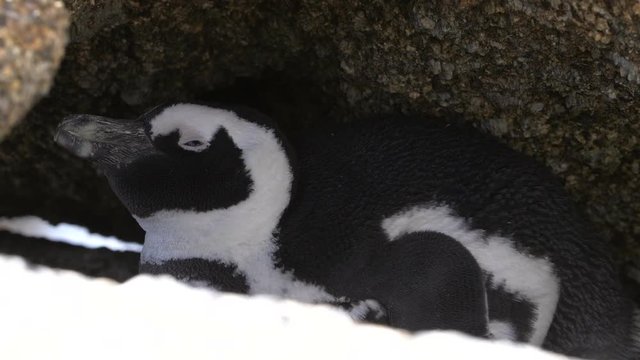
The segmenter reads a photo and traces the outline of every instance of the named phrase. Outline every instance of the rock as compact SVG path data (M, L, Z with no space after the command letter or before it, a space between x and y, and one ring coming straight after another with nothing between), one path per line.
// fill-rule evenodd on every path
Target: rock
M66 34L69 23L68 15L61 1L49 0L0 0L0 141L19 122L36 101L48 91L63 55L67 38Z
M209 1L69 0L65 3L72 13L71 40L55 84L50 93L0 147L0 215L36 214L52 220L89 225L93 230L133 240L141 234L100 177L87 164L64 153L50 141L55 127L64 114L86 112L126 117L134 115L162 100L224 100L254 105L279 120L287 131L326 121L348 121L358 117L389 112L403 112L430 116L460 116L501 138L505 143L542 161L563 179L569 191L624 261L640 258L640 123L640 102L638 79L640 60L640 7L633 0L460 1L454 6L447 2L356 1Z
M0 257L0 286L3 290L0 313L3 322L0 331L0 358L86 359L89 353L91 358L106 359L130 358L139 354L144 358L161 359L187 358L192 359L368 359L390 358L413 359L467 359L471 358L537 360L554 360L569 359L531 347L504 342L490 342L451 332L427 332L413 336L406 333L379 326L356 324L345 314L325 306L315 306L261 296L254 297L226 294L200 289L190 288L167 277L158 278L139 276L121 286L105 279L91 280L70 272L53 272L45 269L29 270L19 260Z

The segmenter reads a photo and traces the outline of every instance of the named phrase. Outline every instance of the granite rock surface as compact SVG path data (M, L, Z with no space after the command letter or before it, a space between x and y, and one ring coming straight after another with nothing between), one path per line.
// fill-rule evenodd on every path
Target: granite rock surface
M67 41L67 32L69 24L69 17L61 1L49 0L0 0L0 140L20 121L37 100L47 93L53 81L54 76L64 53L64 49Z

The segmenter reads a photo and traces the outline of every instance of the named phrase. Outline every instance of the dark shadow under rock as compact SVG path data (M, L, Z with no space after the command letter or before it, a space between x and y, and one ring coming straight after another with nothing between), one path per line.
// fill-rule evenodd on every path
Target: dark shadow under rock
M138 271L139 254L131 252L116 252L103 248L91 249L53 242L43 239L31 238L0 231L0 253L10 255L19 255L32 264L67 270L73 270L88 276L109 278L119 281L124 281L136 275Z

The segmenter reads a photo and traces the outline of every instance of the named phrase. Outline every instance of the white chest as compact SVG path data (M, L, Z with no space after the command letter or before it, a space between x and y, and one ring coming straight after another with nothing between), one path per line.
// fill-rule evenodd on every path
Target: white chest
M246 209L239 207L198 214L193 212L175 211L158 213L151 217L137 220L147 232L141 258L141 262L159 265L167 261L197 258L234 266L246 280L251 294L268 294L308 302L327 302L335 300L335 297L329 294L320 286L311 284L295 279L293 275L276 267L273 258L274 248L273 231L275 221L243 223L238 219L247 218Z

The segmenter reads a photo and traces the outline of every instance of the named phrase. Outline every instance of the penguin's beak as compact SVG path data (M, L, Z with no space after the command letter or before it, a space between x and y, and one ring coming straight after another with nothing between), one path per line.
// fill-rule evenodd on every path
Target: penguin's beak
M113 119L100 116L80 114L66 117L60 124L55 135L54 140L61 146L77 156L91 160L99 165L119 165L131 161L136 156L151 148L151 144L145 134L142 122L135 120L127 120Z
M84 158L89 158L94 154L95 150L93 143L97 137L96 135L98 119L89 115L73 115L65 118L58 127L54 140L60 145L75 155Z

